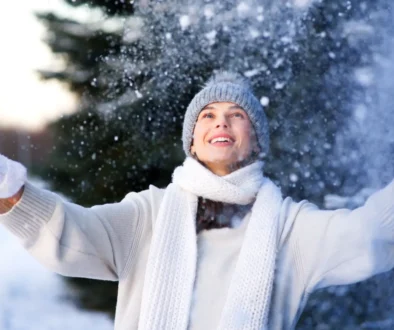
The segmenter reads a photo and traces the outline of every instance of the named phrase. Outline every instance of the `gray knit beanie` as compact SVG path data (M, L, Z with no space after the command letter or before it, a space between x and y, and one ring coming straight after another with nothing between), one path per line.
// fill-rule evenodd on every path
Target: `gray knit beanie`
M269 128L267 118L259 101L254 95L250 83L245 77L233 72L222 71L215 74L208 80L203 89L194 96L186 111L184 119L182 138L184 151L187 156L191 156L190 150L193 137L194 127L199 114L204 107L213 102L231 102L236 104L243 108L246 112L255 130L257 139L262 153L267 154L269 150Z

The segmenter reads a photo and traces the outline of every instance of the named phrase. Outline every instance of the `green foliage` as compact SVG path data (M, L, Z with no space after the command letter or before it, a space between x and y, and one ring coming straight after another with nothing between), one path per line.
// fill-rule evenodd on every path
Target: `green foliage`
M49 167L41 169L41 175L45 175L47 180L52 181L52 185L57 190L65 193L80 204L88 206L100 203L107 203L121 200L127 192L144 190L150 183L161 187L166 185L173 169L181 159L182 155L179 154L178 142L171 136L152 143L151 139L144 143L144 136L138 127L138 123L129 124L127 120L106 121L94 112L83 111L73 115L62 118L51 127L56 132L61 132L57 136L56 149L52 152L57 156L52 158ZM161 148L166 148L166 153L160 153Z

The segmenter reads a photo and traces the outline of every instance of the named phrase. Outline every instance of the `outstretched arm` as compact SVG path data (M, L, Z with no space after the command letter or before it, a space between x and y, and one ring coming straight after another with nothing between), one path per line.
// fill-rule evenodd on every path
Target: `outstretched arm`
M10 168L17 164L13 169L17 169L19 163L11 162L6 166L7 172L3 174L3 182L0 181L0 202L1 206L0 223L21 240L25 248L39 261L51 270L66 276L84 277L108 280L117 280L129 271L137 248L150 217L151 213L149 201L149 196L146 192L129 194L119 203L102 205L86 208L72 203L66 202L57 195L48 191L35 187L28 182L19 183L23 188L18 188L17 193L7 198L6 196L17 189L10 189L16 181L10 181Z
M300 254L304 268L304 274L306 285L309 290L320 288L332 285L341 285L357 282L379 273L389 270L394 267L394 179L389 185L373 194L363 206L353 210L341 209L334 211L319 210L314 204L305 203L302 207L295 220L293 229L289 239L294 248L299 249Z

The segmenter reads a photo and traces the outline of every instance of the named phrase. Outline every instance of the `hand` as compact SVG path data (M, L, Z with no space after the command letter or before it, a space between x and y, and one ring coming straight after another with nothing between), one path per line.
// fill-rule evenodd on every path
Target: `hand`
M15 195L22 188L26 181L27 176L26 172L26 168L21 164L17 162L11 160L4 156L0 154L0 199L6 199L11 197Z

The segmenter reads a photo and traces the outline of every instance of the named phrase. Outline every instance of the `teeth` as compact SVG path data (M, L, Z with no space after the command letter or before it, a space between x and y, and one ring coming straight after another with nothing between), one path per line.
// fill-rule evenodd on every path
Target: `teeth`
M217 138L216 138L211 141L211 143L222 142L227 142L231 141L227 138L221 137Z

